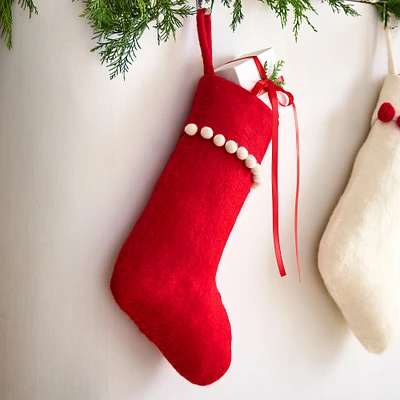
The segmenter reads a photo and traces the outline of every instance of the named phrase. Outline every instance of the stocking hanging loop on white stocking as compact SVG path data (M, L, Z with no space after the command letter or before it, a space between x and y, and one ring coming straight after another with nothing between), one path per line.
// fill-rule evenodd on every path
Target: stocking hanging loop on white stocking
M393 52L392 35L392 30L396 28L392 27L389 27L389 26L385 28L385 33L388 51L388 74L391 75L397 75L397 70Z

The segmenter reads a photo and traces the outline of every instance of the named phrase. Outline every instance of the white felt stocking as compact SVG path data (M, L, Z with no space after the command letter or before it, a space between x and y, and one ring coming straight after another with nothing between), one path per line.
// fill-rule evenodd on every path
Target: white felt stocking
M377 106L373 115L370 134L358 153L349 182L338 204L331 217L320 244L318 260L320 273L330 294L339 307L354 333L367 350L376 353L381 353L394 341L399 337L400 329L400 125L400 80L397 74L391 48L391 30L387 27L386 32L389 51L389 74L385 79Z

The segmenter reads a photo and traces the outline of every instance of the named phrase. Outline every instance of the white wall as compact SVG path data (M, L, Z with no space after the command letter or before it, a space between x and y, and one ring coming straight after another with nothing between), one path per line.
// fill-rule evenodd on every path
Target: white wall
M368 131L370 118L386 68L386 52L382 30L372 6L357 5L363 17L354 19L332 14L327 6L317 5L320 16L313 19L319 30L317 35L304 26L296 45L288 28L283 32L273 14L262 3L245 1L245 21L234 35L229 31L229 11L217 6L213 16L215 65L244 53L271 45L286 62L284 75L298 105L301 126L302 178L300 230L303 284L297 282L293 248L292 221L295 169L293 119L288 115L281 122L281 197L283 250L290 276L280 279L275 265L271 234L270 185L251 193L228 242L219 269L218 284L231 321L233 333L233 361L229 372L218 382L208 388L195 387L179 376L113 301L107 285L118 250L149 197L154 184L171 151L185 119L201 70L194 18L187 20L176 41L157 47L154 32L148 31L142 41L143 48L126 81L109 81L106 69L100 66L97 54L90 53L92 31L80 16L83 2L36 0L41 14L29 21L26 14L15 8L14 48L10 53L0 44L0 400L262 400L399 399L398 367L400 360L400 343L382 356L369 355L354 338L324 288L316 267L317 246L328 218L348 178L354 157ZM268 177L271 163L268 155L262 164Z

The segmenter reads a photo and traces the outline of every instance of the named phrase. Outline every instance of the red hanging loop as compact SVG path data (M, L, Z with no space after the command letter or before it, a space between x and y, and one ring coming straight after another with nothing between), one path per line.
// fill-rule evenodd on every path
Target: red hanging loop
M205 75L215 75L212 58L212 45L211 16L204 7L197 11L197 28L199 41L203 60L204 72Z

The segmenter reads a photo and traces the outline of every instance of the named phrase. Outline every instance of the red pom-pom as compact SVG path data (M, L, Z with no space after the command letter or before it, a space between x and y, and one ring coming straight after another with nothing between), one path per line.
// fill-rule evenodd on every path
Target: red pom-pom
M378 112L378 119L383 122L387 122L392 121L395 115L395 110L391 103L387 102L386 102L382 104Z
M400 116L399 116L396 121L397 124L400 128Z

